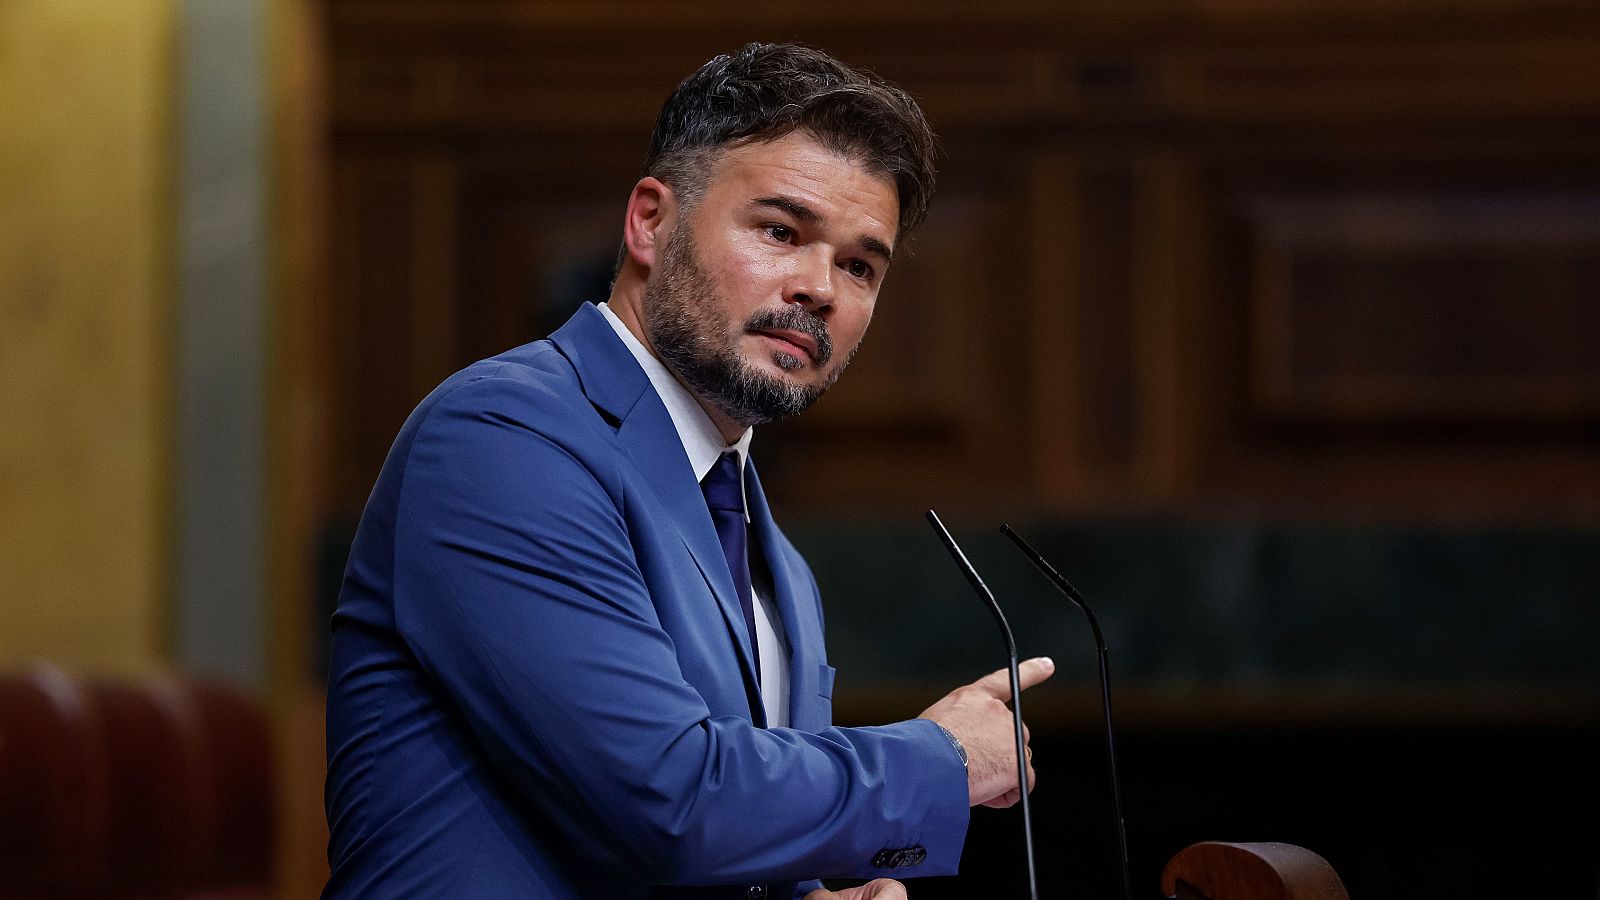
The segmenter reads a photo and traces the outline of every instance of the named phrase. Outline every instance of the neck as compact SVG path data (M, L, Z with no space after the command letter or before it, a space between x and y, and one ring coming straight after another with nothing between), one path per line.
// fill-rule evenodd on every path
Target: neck
M685 388L705 412L726 444L731 445L737 442L745 432L746 427L734 421L720 409L693 390L655 348L643 325L643 283L635 278L625 269L619 276L607 301L609 308L654 358L661 362L674 379Z

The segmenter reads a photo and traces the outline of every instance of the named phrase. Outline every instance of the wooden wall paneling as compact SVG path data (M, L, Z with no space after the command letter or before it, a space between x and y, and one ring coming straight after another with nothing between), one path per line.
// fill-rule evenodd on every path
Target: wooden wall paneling
M1315 125L1369 121L1401 123L1592 115L1600 102L1600 30L1592 21L1567 33L1522 35L1493 32L1447 36L1438 28L1431 34L1340 33L1295 35L1259 42L1204 42L1172 49L1162 55L1163 106L1184 120L1214 123L1282 122Z
M340 309L336 361L339 380L338 421L348 423L348 441L338 448L341 456L341 509L359 512L396 430L410 407L405 403L414 385L412 300L415 275L414 198L407 159L335 159L335 194L340 198L334 213L336 233L349 238L336 248L335 271L336 286L345 300Z
M1031 239L1020 234L1029 228L1032 212L1031 148L1010 146L982 163L988 176L984 191L995 196L994 218L987 222L986 251L992 257L994 274L969 305L980 312L984 332L990 336L984 368L991 415L975 438L983 452L977 459L982 480L982 496L1010 511L1037 504L1036 489L1031 473L1035 456L1032 444L1033 329L1030 322L1035 296L1028 263L1020 258L1027 250Z
M1293 332L1291 311L1292 253L1269 229L1259 229L1253 236L1252 263L1248 288L1250 337L1249 394L1251 404L1258 409L1269 411L1283 410L1293 402Z
M361 346L409 346L404 360L380 357L385 376L410 385L404 400L343 404L354 419L350 497L362 497L404 411L448 368L537 335L525 310L573 250L550 218L561 201L603 207L613 174L632 170L665 87L704 58L752 36L807 40L897 79L919 97L946 138L953 174L970 148L1004 148L1015 182L990 198L962 174L947 178L922 244L927 257L897 265L865 353L848 378L811 414L774 432L786 445L853 455L858 471L894 474L810 493L820 503L907 503L931 477L973 498L1034 489L1054 509L1123 508L1204 502L1204 496L1240 490L1250 503L1273 492L1208 482L1225 460L1255 456L1309 479L1283 489L1302 500L1342 489L1323 476L1350 444L1262 414L1251 404L1250 369L1232 370L1252 345L1249 320L1230 317L1255 288L1232 278L1232 257L1246 247L1205 200L1219 182L1215 161L1277 173L1292 191L1308 191L1318 177L1359 179L1391 162L1424 167L1437 160L1483 169L1563 153L1576 160L1600 133L1600 80L1582 77L1600 56L1600 18L1560 6L1485 8L1455 16L1375 7L1352 11L1318 5L1098 8L922 6L904 19L887 7L869 11L904 37L888 46L820 10L733 13L716 3L687 3L669 14L623 5L432 4L347 0L330 5L335 144L368 178L361 238L369 247L402 238L408 248L360 283L366 309L384 295L413 302L405 323L370 324ZM1008 282L1027 300L1022 353L997 352L1010 324L974 319L951 299L956 284L982 270L966 287L987 303L1003 302ZM1031 260L1011 275L968 253L986 241L1003 259L1007 249L972 229L1019 230ZM981 437L1023 422L1018 467ZM398 188L410 201L377 186L393 166L426 169ZM508 173L500 202L474 198L494 165ZM1397 457L1401 445L1373 438L1362 452L1368 461ZM922 318L903 318L895 290L908 291ZM769 481L783 482L784 463L763 458ZM1467 441L1449 452L1484 457L1492 451ZM446 168L457 165L454 227ZM455 359L435 339L454 327ZM628 176L618 174L614 206L619 209ZM1059 141L1038 160L1028 148ZM373 386L377 365L356 380Z
M409 290L405 298L405 313L411 320L410 327L408 396L413 406L460 365L457 285L460 281L457 166L454 158L442 151L430 150L418 155L409 165L412 245L408 254L412 264Z
M548 263L540 254L523 205L516 203L490 204L475 190L463 206L463 284L459 298L461 359L484 359L518 344L526 337L526 310L538 291L537 274Z
M1080 334L1077 342L1075 364L1079 367L1082 388L1084 475L1104 496L1121 497L1129 490L1142 431L1137 365L1137 274L1140 268L1138 233L1137 183L1134 159L1136 148L1098 141L1081 172L1079 222L1082 263L1078 272Z
M1211 307L1224 327L1211 338L1225 351L1203 369L1219 379L1196 458L1204 477L1195 500L1286 514L1414 520L1586 521L1596 508L1593 395L1579 348L1600 345L1592 304L1575 304L1594 240L1575 236L1592 232L1592 179L1530 135L1484 159L1455 160L1448 135L1412 147L1399 159L1365 142L1325 147L1326 157L1310 161L1296 151L1229 160L1209 167L1206 183L1231 213L1210 230L1218 239L1219 288ZM1427 262L1442 246L1457 261L1444 270L1395 265L1420 255ZM1457 264L1484 283L1455 283ZM1305 279L1304 259L1319 258L1313 283Z
M499 202L473 203L471 215L478 221L466 234L467 284L459 305L465 342L459 363L464 364L549 335L583 303L604 301L619 244L624 196L581 199L519 196Z
M458 57L436 47L406 52L393 52L357 44L344 46L335 56L331 72L331 99L334 123L340 127L369 127L404 124L412 128L446 124L458 118L462 94Z
M1331 197L1265 198L1254 204L1256 233L1254 396L1262 415L1348 422L1471 420L1502 423L1577 421L1600 414L1600 315L1592 301L1600 286L1600 196L1592 193L1509 191L1504 184L1481 189L1453 187L1406 194L1357 192Z
M1210 226L1200 163L1178 151L1165 151L1142 156L1135 165L1135 209L1134 370L1137 374L1137 418L1139 430L1132 480L1133 492L1153 502L1167 504L1190 500L1197 459L1197 422L1206 387L1201 371L1197 342L1204 340L1203 323L1197 312L1209 303L1210 276L1207 265Z
M1077 350L1082 344L1080 274L1083 268L1081 199L1082 161L1073 153L1058 150L1035 153L1029 161L1029 217L1025 224L1029 241L1029 278L1028 300L1030 380L1029 435L1032 463L1031 476L1043 504L1070 502L1083 483L1084 389Z
M440 5L436 13L412 19L401 6L389 4L390 18L380 16L375 3L360 14L342 4L333 11L335 43L344 47L334 84L339 123L350 129L424 131L459 129L545 133L605 133L652 119L668 86L708 58L751 40L797 40L826 48L846 60L886 74L916 94L941 130L1012 125L1062 117L1105 100L1092 72L1086 80L1078 62L1066 56L1109 28L1106 23L1065 21L1054 15L1012 16L986 8L945 19L922 10L904 19L882 18L899 39L886 43L861 18L865 10L854 8L788 25L774 10L756 14L725 9L704 16L676 6L672 15L629 16L612 22L555 13L522 4L520 8ZM1157 42L1148 17L1128 15L1116 25L1138 36L1135 45ZM1106 70L1098 58L1087 63L1096 73Z
M652 121L672 84L710 57L737 47L752 36L748 32L721 39L699 34L665 52L628 54L625 41L597 47L584 42L504 48L364 44L343 53L335 70L334 104L340 128L353 131L421 131L474 130L535 133L609 134ZM1025 121L1037 117L1047 103L1069 102L1071 97L1047 97L1043 92L1061 82L1040 79L1040 66L1050 66L1054 53L977 45L953 47L934 56L922 47L910 49L833 42L825 45L854 64L891 74L923 99L928 114L943 128Z
M460 292L457 302L461 343L458 364L464 364L549 335L582 303L604 301L620 243L625 206L645 150L649 125L636 123L635 133L619 139L603 135L566 135L534 140L496 139L471 143L463 152L460 167Z
M331 241L327 262L331 301L325 314L327 336L324 363L328 374L330 434L328 516L347 514L359 507L371 485L361 486L362 469L356 462L356 447L362 439L354 414L359 402L356 384L364 348L357 340L360 319L357 301L361 294L361 264L360 168L355 159L330 151L328 182L330 198L327 224ZM316 523L318 529L325 527L326 521Z
M273 772L276 784L272 849L274 897L313 897L327 880L327 827L322 801L325 754L324 698L317 669L327 623L317 613L317 536L331 513L336 473L331 448L338 430L331 406L337 392L334 364L339 346L334 324L345 306L330 282L336 235L331 229L333 201L326 102L328 49L322 30L322 11L316 0L291 0L270 5L274 86L273 259L269 423L270 684Z
M338 421L349 423L337 448L342 493L337 507L358 511L396 432L414 405L455 368L457 356L456 285L458 281L455 166L448 157L434 153L399 156L345 152L334 157L334 284L343 302L336 305L333 328L337 336L334 366L338 381Z
M1049 49L1016 45L992 44L976 33L971 40L932 53L928 47L905 42L894 47L863 47L852 54L841 47L837 52L846 60L883 74L916 95L935 128L946 134L961 130L1009 125L1015 126L1037 121L1044 112L1070 102L1061 92L1062 80L1056 77L1058 54Z
M1099 509L1122 504L1132 495L1170 495L1183 464L1177 434L1181 412L1177 398L1180 359L1176 317L1186 288L1177 281L1193 274L1177 271L1196 236L1181 230L1177 176L1141 162L1139 145L1112 145L1046 152L1035 161L1031 239L1036 249L1033 317L1035 476L1045 497L1060 508Z
M929 472L930 482L948 484L952 473L963 483L968 502L984 497L1007 503L1014 492L1008 474L1022 465L1026 454L1019 441L1026 408L1023 367L1017 364L1021 340L1016 327L1024 276L1014 262L1017 251L1015 236L1021 182L1009 174L1014 159L1009 155L975 157L963 164L952 163L947 205L948 227L916 258L929 264L920 270L929 284L923 293L945 292L939 318L928 319L937 360L954 360L956 366L932 369L951 388L945 412L957 425L956 468ZM911 372L901 392L909 397L919 393L929 372Z

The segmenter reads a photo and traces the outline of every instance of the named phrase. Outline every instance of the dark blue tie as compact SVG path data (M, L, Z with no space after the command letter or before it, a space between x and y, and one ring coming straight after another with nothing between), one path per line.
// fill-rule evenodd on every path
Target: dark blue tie
M760 662L753 608L752 586L747 547L747 527L741 471L736 452L723 453L700 483L729 568L749 635L752 660L756 674L756 684L760 685Z

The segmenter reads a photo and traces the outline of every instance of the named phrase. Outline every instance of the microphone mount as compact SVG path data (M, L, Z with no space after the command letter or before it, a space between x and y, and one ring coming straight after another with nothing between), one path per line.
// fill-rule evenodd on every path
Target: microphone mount
M1066 597L1084 613L1092 630L1098 653L1103 709L1112 794L1115 831L1118 839L1121 863L1121 895L1124 900L1131 900L1131 883L1129 867L1129 857L1116 754L1115 749L1108 658L1108 652L1099 623L1088 604L1074 586L1041 556L1038 552L1007 525L1001 524L1000 529Z
M1001 630L1007 650L1020 799L1022 810L1030 899L1038 900L1032 821L1028 787L1026 749L1021 708L1021 693L1018 654L1012 631L997 601L934 511L929 509L926 516L969 583L989 608Z

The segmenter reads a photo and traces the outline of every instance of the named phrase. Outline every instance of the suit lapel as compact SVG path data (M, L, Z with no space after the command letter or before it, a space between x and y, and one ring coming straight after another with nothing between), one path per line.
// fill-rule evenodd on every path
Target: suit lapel
M652 393L653 402L641 403L618 431L623 446L667 514L715 597L730 639L736 646L741 672L751 704L752 714L758 723L764 720L748 634L728 564L704 499L669 415Z
M600 410L620 422L617 437L661 509L677 531L713 595L735 649L753 716L758 723L764 719L748 635L728 565L702 493L670 416L640 366L597 308L588 303L550 338L574 365L586 395Z
M789 647L790 695L789 711L791 728L815 731L827 724L812 721L818 690L818 673L811 636L811 598L807 583L789 564L784 544L771 513L752 459L746 462L747 492L755 541L761 552L771 577L774 595L773 599L781 618Z

